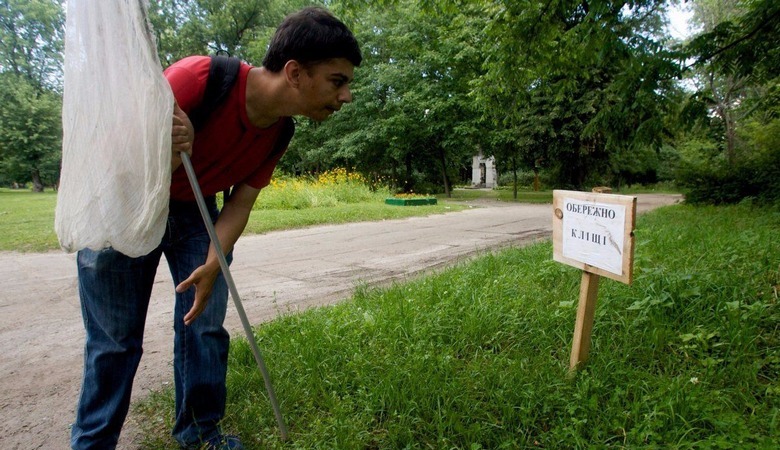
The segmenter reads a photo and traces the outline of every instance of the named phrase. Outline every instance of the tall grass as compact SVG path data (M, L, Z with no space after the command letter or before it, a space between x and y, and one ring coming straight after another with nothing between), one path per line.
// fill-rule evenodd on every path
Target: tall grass
M780 336L778 298L780 286L780 209L759 210L747 207L703 208L672 206L641 216L638 221L634 285L628 286L608 280L601 283L590 361L574 380L566 377L581 272L552 261L550 242L508 250L420 279L384 289L360 289L351 301L280 318L256 328L291 434L291 440L282 443L247 342L235 339L230 355L227 430L239 433L248 449L347 449L686 448L777 448L780 443ZM146 448L174 448L168 435L172 406L171 391L164 391L141 407L148 427Z

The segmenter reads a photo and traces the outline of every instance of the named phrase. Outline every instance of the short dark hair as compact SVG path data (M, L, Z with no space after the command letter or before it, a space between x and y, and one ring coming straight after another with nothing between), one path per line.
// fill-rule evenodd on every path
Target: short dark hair
M269 49L262 63L264 67L272 72L279 72L289 60L296 60L306 67L319 62L335 58L344 58L348 60L355 66L359 66L362 60L362 56L357 42L351 31L339 20L324 8L315 6L306 8L287 16L277 29L270 42Z

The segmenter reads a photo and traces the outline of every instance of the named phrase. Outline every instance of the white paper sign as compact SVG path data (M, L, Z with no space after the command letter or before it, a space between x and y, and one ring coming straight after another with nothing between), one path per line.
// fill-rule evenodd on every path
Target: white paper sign
M563 218L562 245L563 256L608 271L617 275L622 275L623 259L623 253L626 207L622 205L591 202L568 198L564 200Z

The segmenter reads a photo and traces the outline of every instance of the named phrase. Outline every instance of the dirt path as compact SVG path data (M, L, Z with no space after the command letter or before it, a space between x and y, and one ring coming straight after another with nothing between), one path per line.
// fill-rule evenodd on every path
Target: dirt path
M231 271L249 318L254 323L271 320L281 312L302 310L310 306L328 304L347 298L358 283L377 284L415 275L425 271L449 265L484 251L512 245L521 245L551 236L551 205L527 205L480 201L479 205L458 213L398 220L317 227L243 237L235 250L235 260ZM84 334L81 322L74 255L53 252L41 254L0 253L0 276L4 288L0 294L0 444L0 449L66 449L80 383ZM146 329L144 357L135 380L134 401L172 381L172 281L163 261L153 291ZM658 195L638 195L638 212L680 201L680 196ZM136 428L130 419L120 440L120 449L135 449ZM240 323L231 302L226 326L233 336L242 333Z

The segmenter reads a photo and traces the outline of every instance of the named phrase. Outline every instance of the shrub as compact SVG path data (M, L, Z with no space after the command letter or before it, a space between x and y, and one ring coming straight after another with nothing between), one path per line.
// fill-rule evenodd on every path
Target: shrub
M762 203L773 203L780 200L780 148L755 159L738 165L730 166L723 162L716 164L695 166L690 164L682 165L678 173L678 183L685 190L686 202L693 204L735 204L749 198L754 199Z
M274 176L269 186L262 191L254 205L254 210L268 209L295 210L309 208L335 206L340 204L366 202L374 199L382 200L390 194L387 188L379 188L372 186L364 176L358 173L350 173L346 169L340 168L321 173L316 176L291 177L278 172Z
M534 186L535 176L534 172L530 170L518 170L517 177L518 188L521 189L533 190ZM514 175L511 170L501 173L499 177L499 186L504 187L513 187L514 183ZM542 170L539 173L539 177L540 189L544 189L555 184L549 172L550 171Z
M736 163L730 164L726 160L721 146L711 139L690 139L679 148L682 160L678 168L677 175L678 184L686 190L686 201L695 204L725 204L736 203L746 200L754 200L760 203L776 203L780 198L780 118L766 121L753 120L748 122L739 130L739 145L735 154Z

